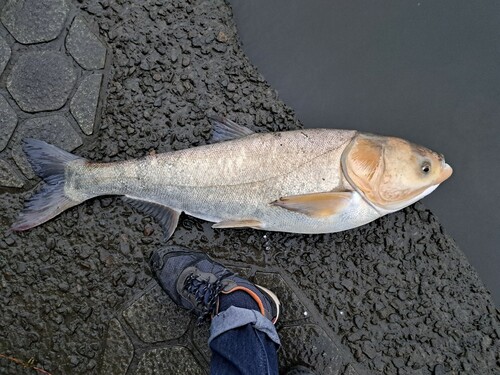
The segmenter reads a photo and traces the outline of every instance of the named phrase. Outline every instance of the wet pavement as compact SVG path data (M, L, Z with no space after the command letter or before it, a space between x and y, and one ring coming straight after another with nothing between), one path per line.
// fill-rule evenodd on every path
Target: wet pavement
M27 0L0 2L0 205L0 353L32 364L51 373L80 374L204 374L209 372L208 325L196 326L194 318L174 305L153 281L146 262L154 249L165 245L159 225L115 197L98 198L71 209L50 222L25 233L12 233L7 230L37 182L21 151L20 142L25 137L43 139L94 161L114 161L205 144L211 135L207 115L222 114L259 132L300 128L291 108L286 107L242 53L229 5L222 1L199 1ZM213 230L211 224L184 215L170 242L204 251L231 268L276 292L286 307L278 328L283 344L279 354L282 372L294 364L307 364L319 374L418 374L499 373L499 314L477 274L431 212L420 203L355 230L328 235L298 235L246 230ZM4 358L0 358L0 374L36 373Z

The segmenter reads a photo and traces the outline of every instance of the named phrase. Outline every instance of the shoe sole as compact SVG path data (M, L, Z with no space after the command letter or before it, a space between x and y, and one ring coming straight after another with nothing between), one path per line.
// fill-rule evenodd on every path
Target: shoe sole
M254 284L256 287L260 289L268 295L276 305L276 316L272 321L273 324L276 324L280 315L281 305L281 304L278 298L275 294L275 293L264 287L256 284Z

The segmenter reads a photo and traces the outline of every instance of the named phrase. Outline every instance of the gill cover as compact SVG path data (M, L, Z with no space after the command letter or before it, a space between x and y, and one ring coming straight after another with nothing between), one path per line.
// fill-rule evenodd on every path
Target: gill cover
M414 146L408 142L399 138L379 136L359 133L350 143L342 155L342 170L348 180L369 202L378 207L388 210L396 210L408 205L428 188L433 185L431 180L421 179L414 170L417 162L414 155Z

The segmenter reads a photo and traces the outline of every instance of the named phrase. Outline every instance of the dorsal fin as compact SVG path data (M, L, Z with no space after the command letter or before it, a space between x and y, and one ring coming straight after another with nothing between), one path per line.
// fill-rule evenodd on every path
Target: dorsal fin
M211 122L213 126L212 137L212 143L230 140L250 135L255 133L253 131L243 126L239 125L232 121L226 118L222 117L210 117Z

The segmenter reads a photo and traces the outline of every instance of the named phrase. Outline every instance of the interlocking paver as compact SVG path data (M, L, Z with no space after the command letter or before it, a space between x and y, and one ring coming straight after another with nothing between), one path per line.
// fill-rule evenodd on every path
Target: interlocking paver
M5 98L0 94L0 151L2 151L6 146L17 124L17 116L15 112Z
M254 279L257 284L272 287L273 291L283 299L286 303L282 318L281 319L285 321L296 321L306 319L309 317L308 308L299 299L294 291L295 288L288 286L283 278L279 273L261 272L257 272Z
M0 75L2 74L11 56L11 48L2 36L0 36Z
M142 341L149 343L159 342L174 339L180 337L187 331L190 321L189 316L171 300L159 286L155 286L152 290L144 295L123 312L123 316L127 322ZM156 324L150 324L153 320Z
M47 42L57 38L61 31L67 16L69 10L69 6L66 0L9 0L5 6L2 13L1 20L4 25L17 41L24 44Z
M62 107L66 102L74 86L76 79L76 73L69 58L62 53L50 51L43 51L41 52L31 52L23 54L19 57L12 70L7 78L7 88L21 109L26 112L35 112L56 110Z
M5 160L0 159L0 186L8 187L19 188L23 187L24 183L23 179L18 175L14 166L10 163Z
M66 38L66 47L68 51L82 68L89 70L94 70L103 69L104 67L106 55L106 48L102 42L99 39L89 28L82 17L76 16L73 22Z
M108 330L104 346L104 350L101 361L100 373L108 375L120 375L126 373L134 354L134 348L131 341L124 331L120 323L117 319L112 319L109 323Z
M84 78L84 79L79 86L70 102L70 110L75 119L76 119L82 130L87 136L93 133L100 89L102 80L102 74L93 74Z

